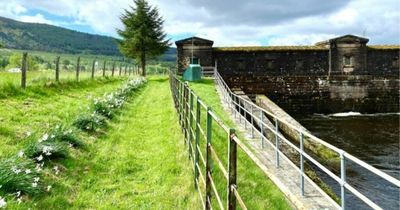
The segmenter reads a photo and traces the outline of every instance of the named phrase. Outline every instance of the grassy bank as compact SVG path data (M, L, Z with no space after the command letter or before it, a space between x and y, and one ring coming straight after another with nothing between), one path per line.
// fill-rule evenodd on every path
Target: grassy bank
M20 150L26 142L28 134L37 137L50 128L50 125L61 124L70 124L80 112L85 111L88 105L92 102L93 98L101 96L105 93L113 91L121 85L125 79L119 78L117 79L110 79L90 80L79 82L64 83L56 84L44 87L40 86L23 91L19 88L0 93L0 158L15 153Z
M7 205L13 209L25 209L29 208L38 209L199 209L200 204L193 186L193 178L187 160L187 155L183 146L182 135L177 122L177 117L175 112L166 78L152 78L144 88L133 96L119 115L110 122L108 128L102 133L88 135L82 133L81 138L88 144L84 150L74 150L70 158L61 161L62 171L59 176L53 177L56 181L51 192L47 195L40 197L30 198L19 204L15 201L9 200ZM33 115L36 120L35 127L41 127L40 122L51 121L48 112L52 110L61 109L59 114L60 119L51 119L55 121L70 121L77 112L82 111L79 107L84 107L88 105L78 100L87 101L89 93L95 96L93 92L80 93L85 91L74 90L67 93L62 100L55 93L53 100L43 101L41 110L37 110L31 115L22 118L28 125ZM64 105L69 104L76 109L63 108L59 101L64 101ZM80 104L77 109L74 104ZM11 98L7 100L20 100Z

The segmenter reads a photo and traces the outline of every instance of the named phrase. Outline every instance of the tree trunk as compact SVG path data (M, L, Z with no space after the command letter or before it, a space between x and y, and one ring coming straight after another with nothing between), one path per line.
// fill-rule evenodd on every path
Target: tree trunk
M141 58L142 75L144 78L146 75L146 57L145 53L142 53Z

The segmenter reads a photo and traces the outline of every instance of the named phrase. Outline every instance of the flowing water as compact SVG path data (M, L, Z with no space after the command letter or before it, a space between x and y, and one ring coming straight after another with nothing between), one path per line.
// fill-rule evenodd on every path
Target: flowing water
M342 149L351 154L398 179L400 179L400 141L399 114L385 114L363 115L356 113L342 113L331 115L314 115L297 117L301 124L311 131L315 135L337 147ZM384 209L400 209L400 190L391 184L366 170L347 161L347 180L353 186ZM369 208L347 190L346 193L346 209L367 209ZM340 186L330 178L323 176L322 178L329 184L340 198Z

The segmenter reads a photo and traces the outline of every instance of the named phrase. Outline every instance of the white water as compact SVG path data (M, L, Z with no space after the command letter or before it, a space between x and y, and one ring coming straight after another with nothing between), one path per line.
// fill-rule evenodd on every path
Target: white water
M351 117L356 116L367 117L384 116L400 115L400 112L396 113L381 113L367 114L363 114L359 112L355 112L349 111L351 112L345 112L329 114L328 115L322 114L313 114L315 115L328 118L331 117Z
M361 113L359 112L344 112L340 113L336 113L328 115L328 116L337 117L342 117L357 116L361 116Z

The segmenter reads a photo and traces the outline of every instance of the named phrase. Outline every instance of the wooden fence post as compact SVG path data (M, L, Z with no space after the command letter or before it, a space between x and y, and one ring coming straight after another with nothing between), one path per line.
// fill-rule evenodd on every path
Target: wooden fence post
M234 194L234 189L236 189L237 171L237 144L233 137L235 136L235 130L230 128L229 133L229 145L228 150L229 148L228 159L228 181L227 192L228 210L235 210L236 208L236 198Z
M212 159L211 148L212 128L212 118L210 113L212 108L208 107L207 110L207 116L206 137L207 141L206 160L206 174L205 172L206 180L206 191L205 204L205 208L206 210L211 209L211 204L212 188L211 184L212 170Z
M197 96L196 105L196 118L195 123L196 121L195 139L195 156L194 160L195 164L195 175L194 179L195 184L195 188L198 189L198 185L197 185L199 174L199 168L198 170L199 164L199 153L200 151L198 150L199 146L200 132L200 119L201 115L200 104L200 100Z
M183 111L184 115L184 121L185 135L186 141L188 145L188 147L190 147L189 142L189 134L188 119L189 115L188 110L189 106L188 108L189 99L188 95L189 93L188 82L186 82L183 84L183 88L184 92L183 91L184 103L183 101L184 109Z
M56 62L55 77L56 81L59 82L59 66L60 56L57 56L56 58Z
M95 60L94 58L92 65L91 79L94 79L95 69L96 58Z
M122 62L119 67L119 76L121 76L122 70Z
M105 77L106 65L106 61L104 61L103 66L103 77Z
M128 65L125 65L124 73L125 77L127 73L127 69Z
M132 67L130 65L128 72L129 77L131 75Z
M28 53L26 52L24 52L22 57L21 72L21 88L25 89L26 87L26 80L27 64L27 59Z
M193 157L193 153L192 149L193 145L192 143L193 137L193 128L192 130L193 124L193 117L192 113L193 109L193 95L189 90L189 145L189 159L192 159Z
M76 73L76 80L79 81L80 67L80 58L79 56L77 60Z
M115 61L113 62L112 71L112 78L114 76L115 68Z

